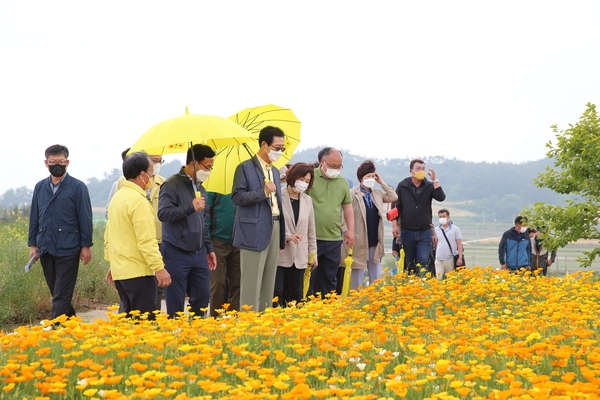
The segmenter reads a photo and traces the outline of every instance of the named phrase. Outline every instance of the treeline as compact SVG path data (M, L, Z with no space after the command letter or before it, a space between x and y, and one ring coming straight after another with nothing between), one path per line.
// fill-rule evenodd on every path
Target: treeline
M446 193L448 202L461 203L460 208L478 215L485 214L493 217L499 221L507 221L527 206L541 201L552 204L563 205L567 197L559 195L548 189L537 188L534 184L534 178L548 167L553 165L552 160L546 159L521 163L489 162L471 162L437 156L435 157L421 157L428 167L434 168ZM409 158L381 159L373 157L377 170L387 183L395 187L399 181L409 176ZM100 179L94 177L86 180L93 207L100 208L105 207L109 191L112 185L121 175L121 171L115 168ZM0 197L0 207L8 208L16 206L27 206L31 203L32 189L21 187L16 189L10 189ZM344 167L341 174L357 185L356 171L361 162L367 159L344 151ZM310 148L296 153L292 161L316 162L319 148ZM178 172L181 166L181 161L175 160L162 166L160 174L166 177Z

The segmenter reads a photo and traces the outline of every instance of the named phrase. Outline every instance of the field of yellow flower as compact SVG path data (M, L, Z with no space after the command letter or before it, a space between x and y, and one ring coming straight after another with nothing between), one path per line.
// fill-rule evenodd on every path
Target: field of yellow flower
M161 314L156 322L142 321L135 323L113 313L109 319L86 323L76 320L64 320L58 329L48 329L50 322L45 326L24 326L0 336L0 399L152 398L191 399L501 399L513 398L532 399L600 398L600 356L598 320L600 289L597 279L590 273L548 278L516 275L485 267L450 274L446 281L386 276L382 281L344 299L312 300L300 307L224 315L216 319L167 319Z

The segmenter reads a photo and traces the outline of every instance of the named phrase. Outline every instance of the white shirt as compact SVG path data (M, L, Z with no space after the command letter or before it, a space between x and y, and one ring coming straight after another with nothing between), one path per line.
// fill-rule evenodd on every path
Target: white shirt
M460 230L457 226L452 223L450 223L447 229L444 229L442 234L443 225L440 225L435 228L435 231L438 241L436 249L436 260L440 260L440 261L452 259L456 255L458 254L458 248L457 241L462 241L462 236ZM449 248L448 243L444 237L444 232L448 240L452 248L452 249Z

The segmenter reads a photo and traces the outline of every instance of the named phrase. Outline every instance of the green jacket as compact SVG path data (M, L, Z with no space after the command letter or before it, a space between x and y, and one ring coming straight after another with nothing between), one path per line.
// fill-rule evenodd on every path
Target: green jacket
M213 192L207 192L205 207L206 224L209 230L210 236L218 239L223 242L231 244L234 224L234 220L236 208L235 204L231 201L231 194L225 195Z

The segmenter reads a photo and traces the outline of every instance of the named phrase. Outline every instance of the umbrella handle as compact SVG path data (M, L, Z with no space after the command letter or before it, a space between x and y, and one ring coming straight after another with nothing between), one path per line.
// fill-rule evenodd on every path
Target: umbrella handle
M195 197L198 198L202 197L201 193L200 191L196 191L195 193Z

